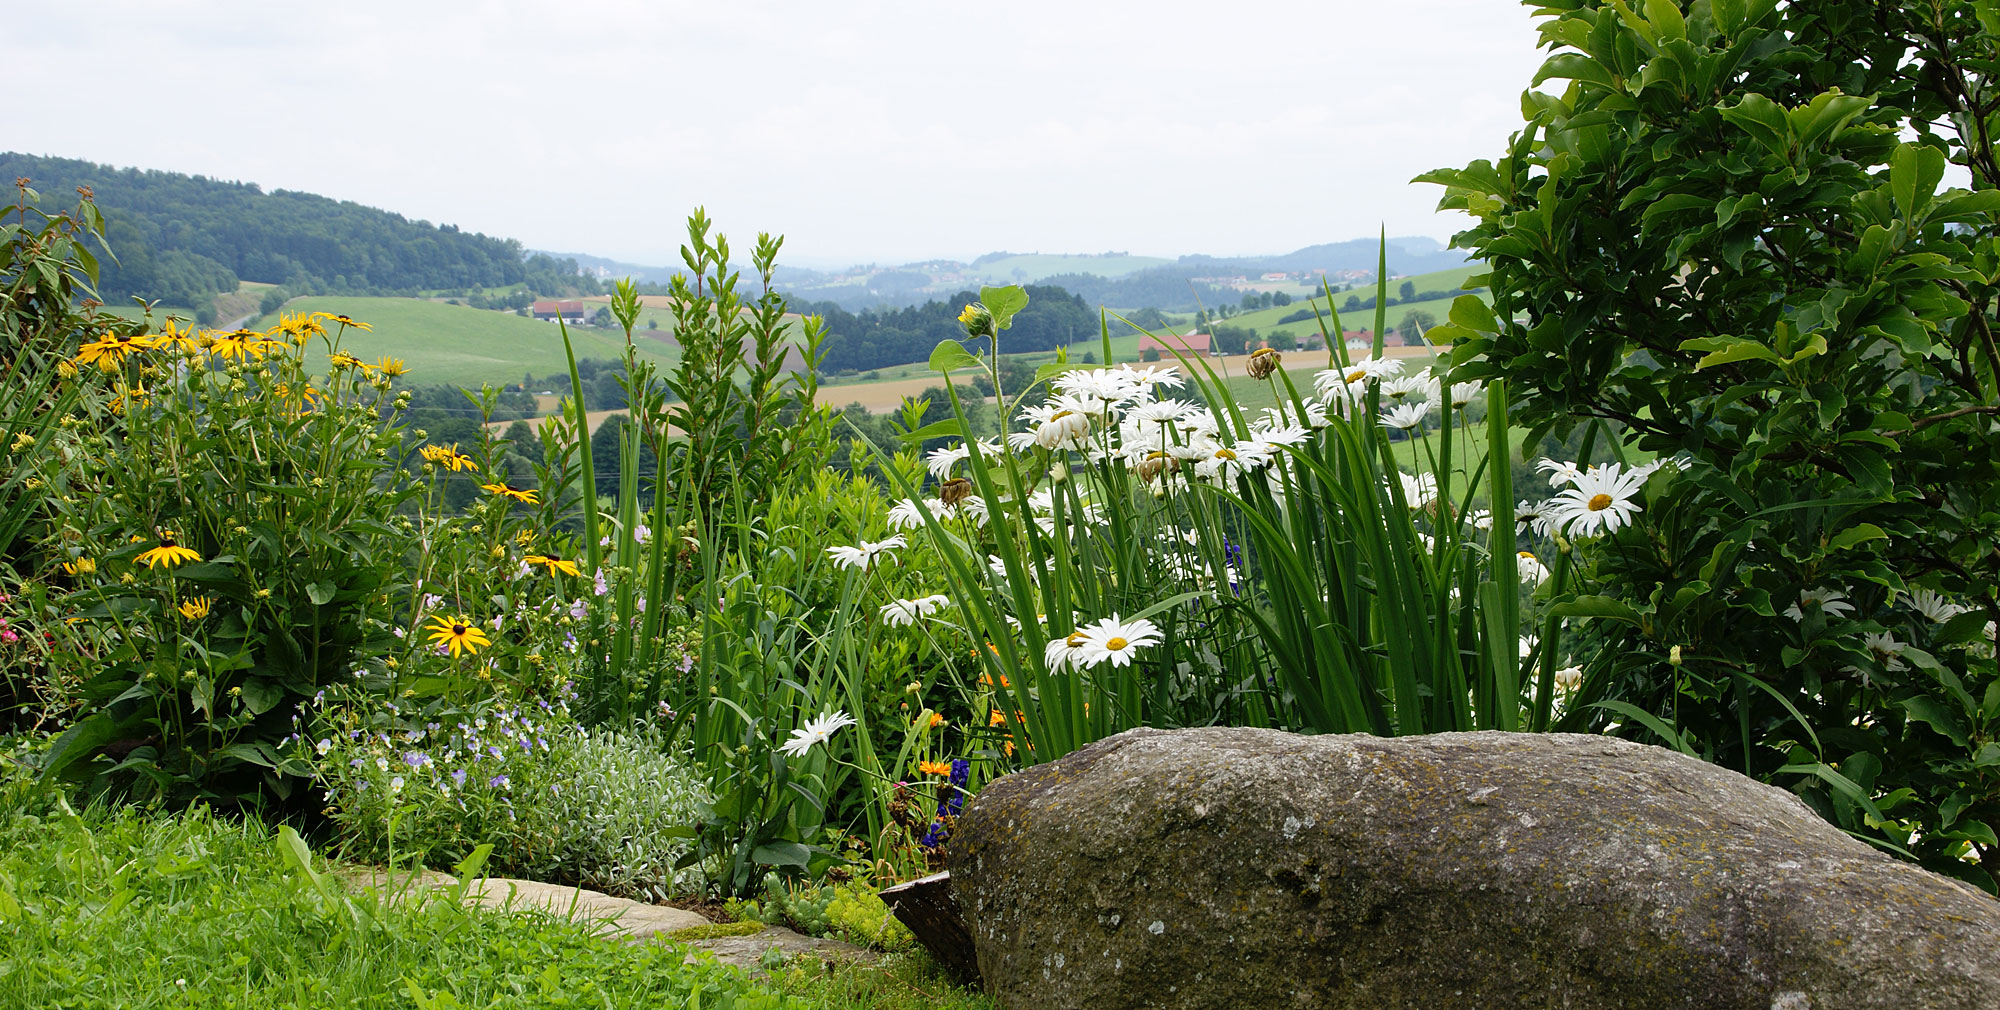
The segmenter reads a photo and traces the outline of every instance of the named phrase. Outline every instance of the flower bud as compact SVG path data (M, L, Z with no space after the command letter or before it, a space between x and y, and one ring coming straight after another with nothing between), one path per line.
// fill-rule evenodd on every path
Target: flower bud
M1683 666L1682 647L1677 644L1670 648L1668 659L1669 665L1677 668Z
M993 336L995 323L993 316L982 304L974 303L965 306L958 319L969 337Z
M1252 353L1247 364L1247 372L1253 380L1267 380L1280 364L1281 357L1275 349L1265 347L1257 350Z
M957 504L970 496L973 490L973 484L969 479L962 477L956 477L942 483L938 488L937 497L941 503L948 506Z

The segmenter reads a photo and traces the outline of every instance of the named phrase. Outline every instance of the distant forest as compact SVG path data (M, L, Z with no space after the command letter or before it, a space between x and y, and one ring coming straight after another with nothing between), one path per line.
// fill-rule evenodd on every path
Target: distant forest
M978 299L976 293L967 290L945 300L904 308L850 312L831 302L792 301L793 311L824 316L828 331L822 367L825 372L864 371L926 359L940 340L965 337L957 318L964 305ZM1025 285L1031 301L1002 336L1002 353L1045 351L1079 340L1094 339L1099 333L1099 313L1081 297L1056 286ZM974 350L984 345L982 340L969 343Z
M265 192L256 185L160 171L112 168L78 160L0 153L0 179L29 178L49 211L73 202L76 187L88 185L106 218L107 238L117 262L104 258L99 293L108 304L137 295L199 310L216 294L235 290L239 279L281 285L291 294L409 294L425 290L527 285L541 294L598 293L599 282L579 273L575 262L538 254L527 257L520 242L435 225L353 203L290 191Z

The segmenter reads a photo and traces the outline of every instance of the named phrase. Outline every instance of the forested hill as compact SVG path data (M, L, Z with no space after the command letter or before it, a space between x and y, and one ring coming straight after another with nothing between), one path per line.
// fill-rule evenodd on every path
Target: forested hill
M827 372L862 371L927 359L939 341L949 338L963 339L966 333L957 319L964 306L979 296L967 290L947 299L904 308L851 313L830 302L792 302L793 311L820 314L825 318L829 334L825 344L822 368ZM1092 339L1100 333L1098 311L1080 297L1060 288L1027 284L1030 301L1002 337L1002 353L1050 350L1074 341ZM984 345L984 339L968 343L975 351Z
M215 293L235 290L238 279L283 285L292 293L396 294L425 290L509 286L525 282L543 295L598 290L598 282L580 275L574 262L541 255L525 256L520 242L433 225L355 203L291 191L265 192L256 185L160 171L112 168L78 160L0 152L0 180L30 179L48 212L70 205L77 186L89 186L106 219L107 237L117 261L104 260L100 293L108 303L139 295L179 306L200 307Z

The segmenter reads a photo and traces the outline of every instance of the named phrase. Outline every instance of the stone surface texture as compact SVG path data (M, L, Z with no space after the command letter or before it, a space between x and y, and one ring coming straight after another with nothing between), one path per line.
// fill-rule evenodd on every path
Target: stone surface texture
M1394 739L1216 728L1129 731L1047 764L995 780L976 795L955 832L948 866L988 990L1009 1010L1144 1008L1683 1008L1967 1010L2000 1009L2000 902L1969 886L1891 859L1834 829L1789 793L1661 748L1593 736L1468 733Z

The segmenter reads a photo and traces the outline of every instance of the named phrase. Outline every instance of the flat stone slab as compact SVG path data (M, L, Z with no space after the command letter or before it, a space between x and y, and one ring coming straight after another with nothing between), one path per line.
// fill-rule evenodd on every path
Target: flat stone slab
M787 959L806 955L824 961L875 961L880 955L863 947L835 939L810 937L782 927L767 925L757 932L744 935L677 939L672 933L711 926L710 920L695 912L619 898L591 890L511 878L479 878L467 888L467 897L482 907L497 910L535 909L579 921L599 923L606 938L663 940L711 953L717 961L740 968L753 976L765 974L765 956L775 949ZM345 866L334 871L350 888L381 890L391 901L456 885L454 876L431 870L390 872L379 868Z

